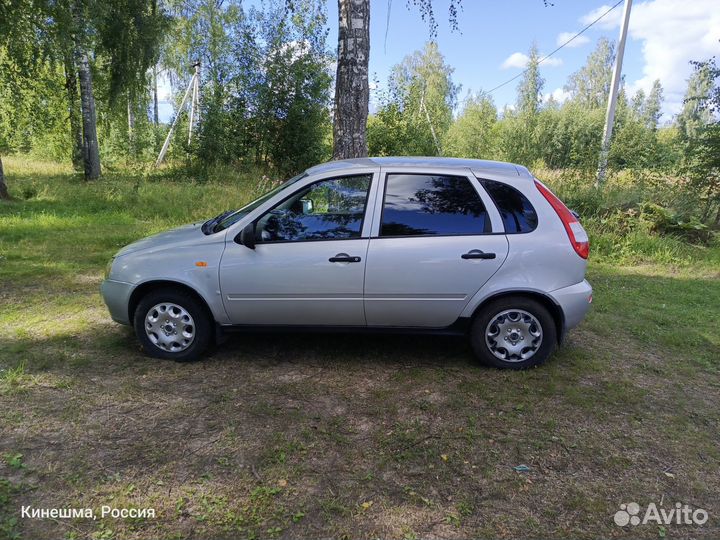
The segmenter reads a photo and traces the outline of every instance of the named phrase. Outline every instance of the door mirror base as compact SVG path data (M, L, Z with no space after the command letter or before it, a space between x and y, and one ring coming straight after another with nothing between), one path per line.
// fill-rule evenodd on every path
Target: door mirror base
M255 223L250 223L242 229L242 231L236 236L235 241L240 244L250 249L254 250L256 245L255 230Z

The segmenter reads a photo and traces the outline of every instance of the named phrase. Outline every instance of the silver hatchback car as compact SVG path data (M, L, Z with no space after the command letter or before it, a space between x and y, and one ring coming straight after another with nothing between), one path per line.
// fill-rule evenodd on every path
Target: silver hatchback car
M418 332L468 335L476 358L495 367L522 369L545 362L566 333L583 319L592 300L592 288L584 278L589 250L588 237L575 215L524 167L508 163L461 159L388 157L335 161L313 167L239 210L226 212L206 222L185 226L138 241L120 250L109 263L101 291L114 321L133 326L145 351L153 356L178 360L195 360L227 330L298 329L320 328L329 330Z

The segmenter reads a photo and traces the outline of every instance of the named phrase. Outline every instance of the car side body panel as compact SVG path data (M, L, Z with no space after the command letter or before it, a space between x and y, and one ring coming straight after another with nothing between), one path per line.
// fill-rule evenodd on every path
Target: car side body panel
M562 310L564 331L577 325L587 312L592 289L584 278L587 262L574 251L559 216L533 184L534 178L525 167L508 163L447 158L366 158L331 162L308 169L308 176L276 195L223 231L205 236L196 223L132 243L118 253L101 290L114 321L130 325L129 304L135 290L155 281L177 283L193 289L206 303L216 323L225 327L239 326L322 327L436 330L444 327L455 328L457 321L469 321L483 303L496 295L525 292L544 295ZM259 244L254 251L236 241L241 231L293 192L322 179L357 174L374 174L360 237L356 239ZM485 205L492 227L491 233L461 236L380 237L385 173L467 175ZM500 214L479 179L499 181L513 186L529 199L538 214L538 227L529 233L505 234ZM495 260L462 260L460 255L474 249L496 253ZM362 264L330 263L327 259L341 253L361 257ZM265 270L255 264L264 257L275 261Z
M182 239L175 242L156 243L143 250L132 250L116 257L108 278L111 285L103 286L103 294L107 296L106 304L115 305L124 300L126 304L135 289L149 282L172 282L182 284L194 290L207 304L216 322L220 324L231 324L222 302L219 284L219 267L225 244L222 235L212 239L198 230L192 235L182 234ZM119 314L117 306L113 312L114 317ZM127 305L124 311L128 312ZM128 317L127 324L131 323Z
M508 254L508 244L502 228L500 215L489 197L468 168L406 165L401 163L381 167L379 184L368 252L365 282L365 308L368 325L383 327L415 327L438 328L452 325L460 316L467 303L503 264ZM483 234L439 236L419 236L381 237L380 232L387 175L410 174L461 176L466 178L481 199L490 219L491 231ZM464 259L460 256L475 250L496 254L494 259Z
M561 221L551 206L533 184L534 178L529 173L514 177L492 178L486 175L482 176L478 170L478 178L497 179L519 190L532 204L538 215L538 227L530 233L506 234L509 246L508 256L503 266L468 303L462 313L462 317L471 317L480 305L489 298L500 293L516 291L538 292L552 298L551 292L583 282L587 263L573 250Z

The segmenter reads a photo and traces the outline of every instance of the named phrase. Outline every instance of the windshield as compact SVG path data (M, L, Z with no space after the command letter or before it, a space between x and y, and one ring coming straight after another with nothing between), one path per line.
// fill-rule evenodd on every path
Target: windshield
M224 216L221 213L221 219L219 219L212 229L213 234L226 229L236 223L242 218L260 206L275 195L286 188L307 176L307 173L301 173L278 186L240 209L233 211Z

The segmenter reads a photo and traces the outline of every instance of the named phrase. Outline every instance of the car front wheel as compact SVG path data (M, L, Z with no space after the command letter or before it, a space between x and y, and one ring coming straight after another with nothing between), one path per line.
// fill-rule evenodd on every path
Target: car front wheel
M525 369L542 364L553 352L557 343L557 328L552 316L542 304L530 298L519 296L500 298L483 307L482 312L475 317L471 327L471 344L476 357L485 364L500 368L517 369Z
M154 357L179 361L190 361L198 359L209 346L212 335L212 323L203 305L191 295L183 291L170 288L163 288L151 292L144 296L135 310L134 321L135 332L145 352Z

